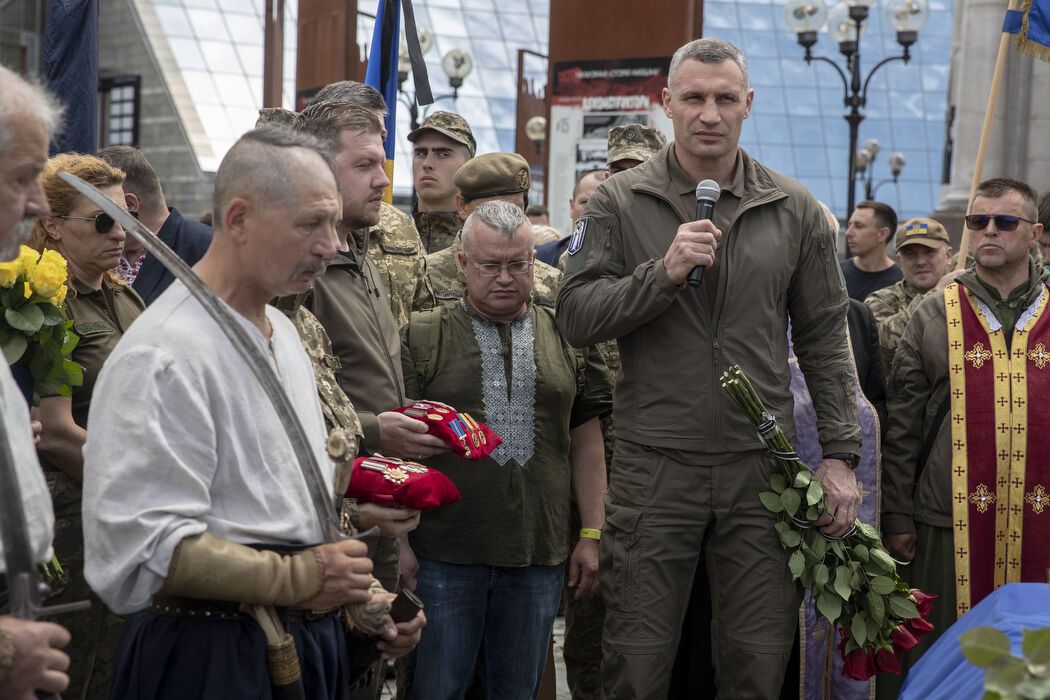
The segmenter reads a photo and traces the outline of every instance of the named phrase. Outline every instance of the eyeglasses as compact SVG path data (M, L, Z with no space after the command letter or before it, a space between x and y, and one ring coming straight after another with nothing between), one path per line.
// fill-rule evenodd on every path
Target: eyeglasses
M505 264L497 263L478 263L471 261L472 263L479 271L480 276L485 277L498 277L505 267L511 276L519 276L527 274L533 265L533 261L529 260L517 260Z
M103 211L99 211L94 217L58 216L56 218L71 220L76 220L93 221L97 232L101 234L108 234L113 228L116 223L112 217ZM139 215L137 211L129 211L128 213L138 220Z
M988 225L989 221L994 220L996 229L1000 231L1013 231L1017 229L1021 221L1033 224L1036 222L1021 217L1010 215L996 215L972 214L964 217L967 228L976 231L983 231Z

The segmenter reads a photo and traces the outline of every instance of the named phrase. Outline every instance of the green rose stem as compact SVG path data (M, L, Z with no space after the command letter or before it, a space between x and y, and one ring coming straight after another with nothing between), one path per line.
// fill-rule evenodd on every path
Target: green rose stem
M740 367L735 365L722 375L721 383L728 396L746 414L780 469L770 477L769 490L758 494L763 506L780 517L774 528L784 549L789 552L788 566L793 578L810 589L817 611L839 629L842 637L839 647L845 661L843 675L863 680L881 671L900 672L896 660L898 653L914 644L915 637L931 629L924 619L932 597L909 588L896 571L896 563L887 553L877 532L870 526L855 519L853 529L843 538L829 538L821 533L815 522L827 511L826 497L821 484L809 467L801 462L774 416L768 412L753 385ZM922 600L922 615L916 604Z

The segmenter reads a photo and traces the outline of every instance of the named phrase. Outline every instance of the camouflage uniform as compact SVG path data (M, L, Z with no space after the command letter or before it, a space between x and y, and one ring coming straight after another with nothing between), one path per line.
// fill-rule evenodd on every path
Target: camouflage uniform
M928 293L915 289L902 279L891 286L875 291L865 299L865 303L870 309L875 317L884 368L888 371L891 366L898 344L911 317L918 306Z
M380 273L382 282L387 289L391 310L398 327L408 322L417 283L417 271L425 254L420 236L410 218L394 206L384 202L380 207L380 223L365 230L353 231L353 237L362 245L367 241L367 255L373 262Z
M332 353L331 341L317 318L303 306L297 304L290 308L283 309L293 322L313 367L316 385L326 425L330 431L327 449L329 456L336 463L335 487L337 493L344 493L349 482L353 460L358 454L363 436L363 431L357 414L350 400L338 383L335 372L341 365L340 359ZM352 524L356 528L356 518Z
M457 212L419 212L418 210L413 212L413 220L427 253L432 254L447 249L456 237L462 225L462 221L459 217Z
M927 292L918 290L902 279L893 285L876 291L868 295L864 302L871 309L876 321L884 369L889 372L899 342L910 319ZM944 226L935 220L923 217L910 219L900 226L900 232L897 237L897 251L916 245L934 249L944 249L950 245L950 238Z

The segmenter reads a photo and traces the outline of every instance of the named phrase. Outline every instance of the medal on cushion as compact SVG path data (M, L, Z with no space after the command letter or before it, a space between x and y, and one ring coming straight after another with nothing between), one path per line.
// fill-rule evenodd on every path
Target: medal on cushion
M385 463L369 460L363 460L360 465L363 468L381 473L385 479L397 484L403 483L409 479L409 473L400 467L388 467Z
M471 453L470 448L468 443L467 430L460 413L460 415L454 418L450 421L449 425L452 430L461 443L466 458L470 459Z
M460 414L464 421L472 430L472 437L475 447L479 449L482 444L487 444L487 440L483 432L477 422L467 413Z

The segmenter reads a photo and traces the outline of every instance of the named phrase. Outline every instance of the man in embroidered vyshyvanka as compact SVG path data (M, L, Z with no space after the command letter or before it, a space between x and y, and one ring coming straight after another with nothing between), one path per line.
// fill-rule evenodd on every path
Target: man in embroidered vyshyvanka
M907 578L912 585L937 596L930 619L936 629L902 663L905 668L950 624L998 586L1015 581L1045 581L1050 559L1050 441L1050 414L1044 408L1050 397L1050 317L1044 271L1029 257L1043 228L1036 221L1036 198L1030 186L1014 180L992 179L980 184L967 221L975 265L940 293L927 296L916 310L900 340L889 383L889 431L884 445L882 519L885 544L896 557L912 563ZM880 695L892 689L880 679Z
M611 380L598 351L575 351L560 337L550 307L532 303L533 230L520 206L499 200L481 204L465 221L458 260L466 281L466 295L460 302L414 313L403 333L406 387L410 396L448 403L494 429L504 441L488 458L470 463L450 454L429 460L457 485L463 500L425 513L409 540L419 562L416 592L427 604L428 626L415 655L414 699L463 697L481 653L486 696L503 700L533 699L539 689L568 559L569 579L584 596L595 587L606 476L599 418L611 411ZM582 522L581 539L570 555L570 492L576 499Z
M363 543L350 541L314 546L324 538L292 446L278 415L244 359L234 352L223 332L181 282L173 283L128 330L100 374L91 408L84 483L85 576L111 609L129 615L115 653L113 698L271 698L266 639L260 625L240 612L240 604L275 606L298 649L307 698L346 699L349 689L347 643L338 607L368 601L372 566ZM268 127L245 134L228 152L216 173L214 242L194 270L226 305L269 359L298 415L327 482L332 483L335 471L325 452L326 432L310 361L291 322L267 300L307 290L336 254L341 203L332 168L315 139L282 128ZM393 641L398 632L387 620L386 640Z

